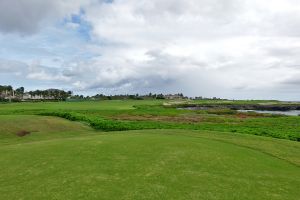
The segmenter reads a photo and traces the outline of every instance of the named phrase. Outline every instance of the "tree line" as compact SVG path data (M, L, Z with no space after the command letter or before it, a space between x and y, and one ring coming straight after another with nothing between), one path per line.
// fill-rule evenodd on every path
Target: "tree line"
M57 89L35 90L26 92L25 91L24 87L20 87L15 89L10 85L0 85L0 101L12 101L33 100L65 100L71 96L72 95L72 91L66 91L58 89Z
M66 91L58 89L35 90L29 91L25 91L24 87L20 87L15 89L10 85L0 85L0 101L25 101L48 100L60 100L58 101L73 100L75 101L80 100L124 100L129 99L133 100L156 99L182 99L187 98L182 93L174 94L167 94L158 93L160 94L150 93L141 95L137 93L138 94L120 94L112 95L98 94L91 96L77 95L73 95L72 91Z
M138 94L117 94L113 95L97 94L92 96L74 95L70 98L72 99L83 100L124 100L128 99L135 100L157 99L161 99L180 98L187 98L181 93L176 94L172 94L166 95L161 93L157 94L153 93L145 94L141 94L143 95L136 93Z

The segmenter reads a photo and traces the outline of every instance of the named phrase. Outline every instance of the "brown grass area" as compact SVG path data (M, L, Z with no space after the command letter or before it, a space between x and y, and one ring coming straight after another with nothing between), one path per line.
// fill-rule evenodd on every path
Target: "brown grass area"
M253 116L243 113L238 113L237 112L236 117L241 119L250 118L259 117L257 116Z
M195 115L191 116L181 115L183 116L163 116L145 115L139 115L141 116L135 115L120 115L118 116L114 116L113 119L121 120L140 121L149 121L147 120L154 121L158 121L173 122L192 123L197 123L203 121L203 117Z
M128 115L124 114L116 116L111 117L111 119L119 120L138 121L152 121L169 122L188 123L193 123L208 122L212 122L216 123L221 122L219 123L226 122L226 118L237 119L242 120L250 118L262 117L261 116L255 115L250 115L246 113L235 113L237 114L229 115L221 115L210 117L207 115L201 115L197 114L189 115L166 116L148 115ZM230 122L233 123L235 122Z

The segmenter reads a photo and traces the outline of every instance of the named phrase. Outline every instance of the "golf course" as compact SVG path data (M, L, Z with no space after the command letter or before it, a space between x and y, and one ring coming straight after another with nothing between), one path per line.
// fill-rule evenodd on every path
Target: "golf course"
M193 110L179 109L167 100L107 100L105 101L56 102L29 102L0 104L0 199L150 199L214 199L231 200L235 199L264 200L274 199L283 200L297 200L300 196L300 145L298 141L300 132L300 117L267 114L241 113L233 110L223 109ZM191 103L204 104L217 104L221 102L198 102ZM229 104L248 104L250 103L237 101Z
M0 0L0 200L300 200L300 0L84 0Z

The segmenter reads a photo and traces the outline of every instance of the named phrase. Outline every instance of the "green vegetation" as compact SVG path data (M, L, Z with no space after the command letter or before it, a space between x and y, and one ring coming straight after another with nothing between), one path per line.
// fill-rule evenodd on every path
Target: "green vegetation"
M0 146L0 163L1 167L0 180L0 199L226 199L296 199L300 194L298 190L300 177L299 170L300 161L298 156L300 152L299 143L291 141L237 134L207 132L171 130L116 132L108 134L93 131L86 126L64 120L50 117L26 116L6 116L6 120L0 119L5 126L1 126L0 133L6 132L11 122L18 124L31 117L34 119L26 122L30 124L19 124L12 132L20 128L37 131L27 136L17 139L8 134L2 136L1 140L6 139L6 143ZM282 151L277 151L279 146Z
M38 141L46 139L60 138L73 136L84 135L88 132L90 133L94 131L93 129L86 125L78 122L72 122L58 118L45 116L45 117L30 115L0 115L0 124L1 122L0 131L0 145L7 144L12 144L21 142L34 141ZM16 134L20 131L29 131L30 135L23 137L17 137Z
M62 111L60 110L69 111L102 111L126 110L135 109L134 105L158 105L162 104L162 101L156 100L143 101L131 100L125 100L127 101L119 100L114 100L112 101L90 101L68 102L28 102L20 103L0 104L0 114L9 114L14 113L18 114L27 113L36 113L40 111Z
M122 101L47 102L0 104L0 199L144 199L214 199L226 200L237 199L262 200L266 199L297 200L300 195L300 143L292 140L298 140L300 131L299 127L300 117L291 117L238 112L226 109L194 110L182 110L162 105L170 102L163 100L128 100Z
M114 100L112 101L94 101L72 102L54 102L24 103L0 104L0 114L5 115L13 114L20 115L24 115L32 114L37 115L56 116L68 119L74 121L80 121L88 123L95 129L107 131L133 130L150 129L177 129L204 130L251 134L300 141L300 117L293 117L270 115L266 115L251 113L238 113L237 111L225 109L194 110L179 110L173 107L163 106L167 102L163 100ZM237 101L238 105L242 102L246 104L254 101ZM257 103L269 103L265 101L255 101ZM207 103L207 99L202 101Z

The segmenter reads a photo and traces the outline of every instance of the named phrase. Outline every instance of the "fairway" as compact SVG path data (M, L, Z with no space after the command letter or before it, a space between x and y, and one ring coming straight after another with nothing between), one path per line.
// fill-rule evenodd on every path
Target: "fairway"
M291 141L247 135L214 133L213 132L178 130L146 130L115 132L96 132L82 124L52 117L35 116L31 119L37 123L36 132L25 137L16 138L9 134L0 139L6 143L0 144L0 199L221 199L252 199L279 199L296 200L299 196L300 177L299 162L299 143ZM4 124L21 121L30 118L30 116L6 116L4 120L2 115L0 133L4 133ZM279 153L275 150L279 147L283 150ZM69 131L64 130L68 125ZM30 128L23 124L23 128ZM64 128L54 128L59 126Z
M51 110L60 110L60 109L72 111L75 110L84 110L82 111L89 110L127 110L134 109L133 105L158 105L162 103L162 101L157 100L155 101L151 100L149 101L145 100L145 101L123 100L115 100L111 101L96 101L62 102L30 102L18 103L4 104L0 104L0 109L1 113L4 113L10 111L18 112L27 111Z

